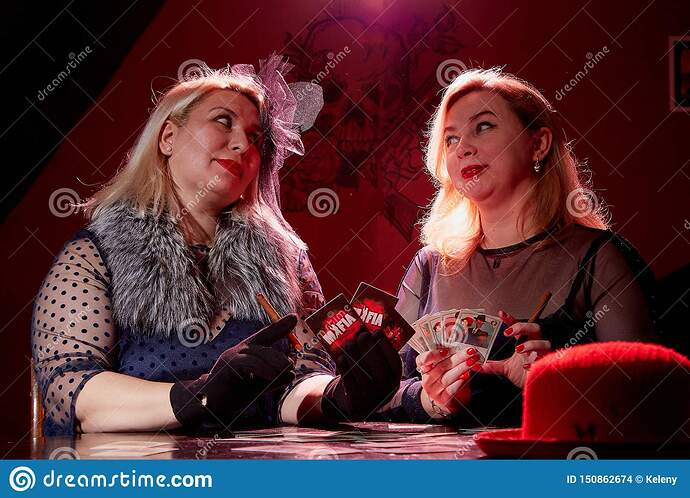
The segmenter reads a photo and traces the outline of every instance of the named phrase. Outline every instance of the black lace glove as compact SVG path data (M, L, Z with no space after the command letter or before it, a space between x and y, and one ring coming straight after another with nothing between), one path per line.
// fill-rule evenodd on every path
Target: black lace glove
M213 425L229 423L265 392L283 388L294 379L293 365L286 355L269 346L285 337L293 330L297 322L297 318L295 314L284 317L279 321L264 328L222 353L209 372L192 381L177 381L170 390L170 401L175 416L184 427L197 428L206 423Z
M354 420L363 420L385 404L395 393L399 386L402 374L402 363L398 354L381 331L372 334L364 329L359 331L355 338L344 346L343 352L336 362L337 370L340 375L331 381L324 391L321 408L326 421L336 421L345 419Z

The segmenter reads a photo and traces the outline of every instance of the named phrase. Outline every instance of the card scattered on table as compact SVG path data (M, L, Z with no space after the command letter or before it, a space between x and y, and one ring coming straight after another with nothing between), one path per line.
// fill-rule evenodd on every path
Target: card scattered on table
M124 440L120 441L115 441L90 447L91 450L130 449L140 449L153 448L165 446L175 446L175 443L171 441L167 442L157 441L141 441Z
M159 454L177 451L179 448L168 448L158 447L156 448L142 449L138 450L134 449L118 449L103 450L87 455L90 457L102 457L125 458L141 458Z
M166 441L124 440L120 440L93 446L89 448L89 457L96 457L131 458L140 458L175 451L179 449L173 441Z

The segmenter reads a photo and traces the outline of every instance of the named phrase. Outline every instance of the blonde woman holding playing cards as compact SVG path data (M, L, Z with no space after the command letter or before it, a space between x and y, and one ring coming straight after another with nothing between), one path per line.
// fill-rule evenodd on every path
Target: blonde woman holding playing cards
M459 308L480 308L504 321L506 329L499 333L487 360L473 347L441 348L419 354L408 346L402 352L406 378L385 415L417 421L454 417L462 425L513 425L520 422L521 390L530 365L549 351L592 341L641 341L654 340L653 277L630 244L609 230L609 223L600 199L582 183L583 176L552 106L531 84L494 69L465 71L445 89L442 100L431 122L425 164L438 189L422 228L423 247L413 259L400 286L398 311L411 323L426 315ZM553 293L540 321L525 324L546 291Z

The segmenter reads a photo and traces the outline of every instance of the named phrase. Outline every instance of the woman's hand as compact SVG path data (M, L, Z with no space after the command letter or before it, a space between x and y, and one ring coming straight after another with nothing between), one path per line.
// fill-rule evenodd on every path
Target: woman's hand
M471 374L471 367L480 363L482 359L478 352L474 347L459 349L444 348L422 353L416 357L417 370L422 374L423 395L425 394L433 405L440 407L442 411L439 415L450 415L458 412L463 405L469 401L469 391L464 388Z
M286 355L270 346L285 337L293 330L297 322L297 317L293 313L266 327L234 346L225 350L211 368L210 372L193 381L177 381L170 390L170 400L175 416L184 427L195 427L205 422L228 424L264 393L284 387L294 379L293 365Z
M503 311L499 311L499 317L506 323L510 325L504 332L506 336L518 339L525 337L525 341L515 347L515 352L510 358L500 361L488 361L476 369L477 371L506 376L516 387L523 388L528 370L534 362L552 350L551 342L542 338L541 329L537 323L517 322L514 317Z

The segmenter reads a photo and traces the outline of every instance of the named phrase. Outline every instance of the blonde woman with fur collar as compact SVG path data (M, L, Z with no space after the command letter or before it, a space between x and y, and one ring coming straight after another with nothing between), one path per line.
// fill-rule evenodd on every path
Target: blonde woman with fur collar
M323 303L321 288L307 256L306 247L280 213L277 172L289 152L303 153L298 124L308 128L322 104L319 87L302 88L300 103L282 77L291 67L274 55L255 70L246 64L216 71L204 67L201 75L180 82L162 96L130 153L123 169L85 204L90 225L75 235L57 256L36 298L32 323L32 349L45 410L44 431L47 435L120 431L230 429L241 424L266 425L363 417L391 396L400 381L401 363L385 340L364 332L347 348L351 356L361 366L355 371L337 371L329 357L318 348L297 356L288 347L286 337L296 324L296 315L306 315ZM261 291L284 318L273 324L255 299ZM300 114L303 123L295 123L296 108L310 103Z

